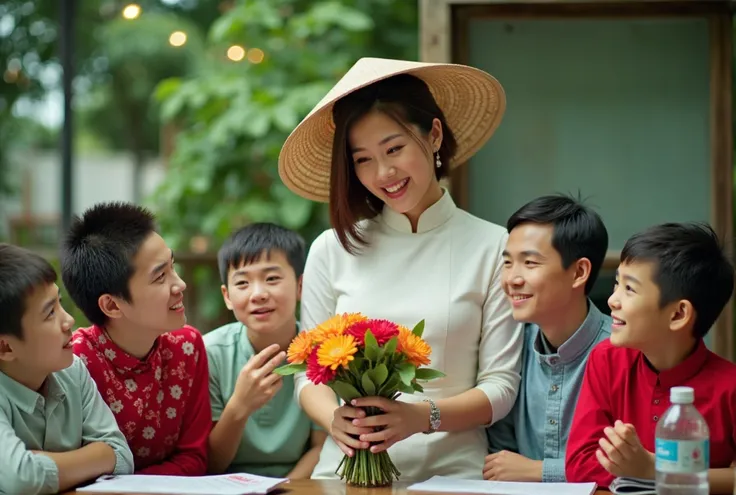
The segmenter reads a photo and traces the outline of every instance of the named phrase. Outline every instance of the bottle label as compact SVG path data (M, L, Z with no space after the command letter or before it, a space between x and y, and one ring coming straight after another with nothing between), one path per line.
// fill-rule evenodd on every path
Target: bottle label
M667 473L698 473L708 470L709 466L709 440L670 440L657 438L655 444L655 467L658 472Z

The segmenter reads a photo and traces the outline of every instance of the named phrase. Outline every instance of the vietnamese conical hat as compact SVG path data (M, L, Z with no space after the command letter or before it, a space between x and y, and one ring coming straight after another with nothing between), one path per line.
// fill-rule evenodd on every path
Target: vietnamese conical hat
M332 116L332 108L336 101L352 92L376 82L400 74L410 74L423 80L428 86L457 141L457 150L450 164L452 168L465 162L477 152L496 130L505 112L506 100L503 88L495 78L482 70L464 65L440 63L428 63L388 59L362 58L356 62L290 134L280 152L278 165L279 175L286 186L295 193L307 199L324 202L329 201L331 158L335 128Z

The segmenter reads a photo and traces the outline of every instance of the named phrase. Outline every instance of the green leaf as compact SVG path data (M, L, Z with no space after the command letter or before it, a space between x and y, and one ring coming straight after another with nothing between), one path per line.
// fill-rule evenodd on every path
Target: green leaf
M253 138L260 138L264 136L268 133L270 126L270 120L268 115L262 112L258 112L251 115L244 123L243 130Z
M421 338L424 330L425 324L425 320L422 320L416 324L412 331L413 334Z
M341 398L347 403L350 403L353 399L363 396L352 384L341 380L335 380L328 384L338 395Z
M294 107L287 104L283 103L272 109L272 120L276 128L284 132L290 132L296 125L299 121L297 113Z
M401 380L401 382L407 386L410 386L411 382L414 380L415 376L416 370L415 366L409 363L403 363L398 366L398 370Z
M155 92L155 98L159 101L163 101L167 99L180 89L182 82L181 78L172 77L174 78L169 78L162 81L157 85Z
M361 368L363 367L365 360L362 358L356 358L349 362L349 371L358 379L360 379L362 374Z
M242 24L231 15L226 15L214 21L210 29L209 36L212 41L219 42L226 40L232 35L242 28Z
M411 383L413 384L411 385L414 391L419 392L424 392L424 388L419 384L416 381Z
M377 387L379 387L385 382L388 377L388 370L385 364L381 363L373 369L369 371L370 377Z
M384 345L383 350L383 355L385 356L389 356L393 355L396 351L398 341L398 337L393 337Z
M306 371L306 362L301 364L290 364L284 365L275 369L274 368L274 373L278 375L285 376L291 375L300 372Z
M365 334L365 355L367 359L373 362L377 361L380 357L380 353L378 344L373 334L368 329Z
M397 373L393 373L380 388L378 391L378 395L384 397L393 395L401 381L400 377Z
M403 393L409 394L413 394L414 393L414 389L412 385L408 385L400 381L397 386L398 390Z
M436 370L428 368L417 368L415 375L416 380L426 381L444 377L447 376L443 372Z
M370 376L370 370L362 374L361 384L364 391L368 396L376 396L376 386L373 382Z

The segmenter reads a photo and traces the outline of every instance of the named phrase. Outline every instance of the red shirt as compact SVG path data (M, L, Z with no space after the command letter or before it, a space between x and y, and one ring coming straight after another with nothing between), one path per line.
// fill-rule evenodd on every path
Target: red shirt
M674 386L688 386L694 388L695 398L694 405L707 421L710 432L710 468L728 468L736 458L736 365L709 351L703 342L699 342L695 352L674 368L656 373L640 351L614 347L607 339L596 346L589 357L566 449L566 476L568 482L596 482L601 488L607 488L615 478L601 466L595 455L599 439L605 437L603 429L614 424L617 419L634 426L644 448L654 453L655 429L658 421L670 405L669 389Z
M144 361L128 354L110 340L100 328L94 326L75 332L73 350L86 365L102 396L114 414L134 456L136 474L194 476L205 475L207 468L207 441L211 426L211 412L208 385L208 367L206 351L200 332L189 326L160 336Z

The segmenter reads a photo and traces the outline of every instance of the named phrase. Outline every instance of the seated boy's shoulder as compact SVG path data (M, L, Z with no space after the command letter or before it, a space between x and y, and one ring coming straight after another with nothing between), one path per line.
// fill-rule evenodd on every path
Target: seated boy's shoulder
M614 346L608 337L596 344L591 351L588 359L592 366L604 366L612 368L618 368L622 365L634 364L641 351L628 348Z
M714 379L723 384L734 391L736 391L736 363L730 361L707 349L708 357L707 362L702 372L708 373L713 375Z
M91 350L93 347L92 342L95 338L93 334L93 327L81 327L73 332L72 341L72 348L74 353L76 354L80 351Z
M186 325L179 329L166 333L162 335L162 347L167 348L177 354L181 351L186 356L194 356L197 351L205 349L203 338L200 332L195 328L189 325Z
M90 377L90 375L85 362L85 358L75 355L71 365L65 369L54 372L53 375L62 386L80 389Z
M243 325L239 322L235 322L229 323L210 331L203 335L204 346L209 350L216 347L227 347L236 345L241 337Z

